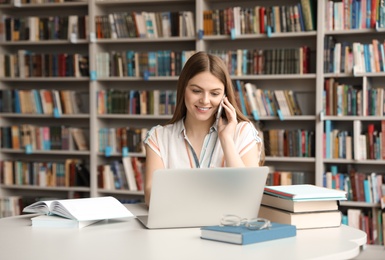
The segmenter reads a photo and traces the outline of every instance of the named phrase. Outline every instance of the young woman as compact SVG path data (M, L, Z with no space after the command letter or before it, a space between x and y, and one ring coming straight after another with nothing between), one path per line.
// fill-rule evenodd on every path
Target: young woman
M226 66L219 57L203 52L196 52L184 65L177 84L177 91L176 110L171 120L164 126L159 125L152 128L144 141L146 152L145 195L145 201L148 206L151 190L153 172L158 169L167 168L197 168L220 167L246 167L259 166L261 161L261 153L263 149L262 142L255 127L241 112L237 106L232 82ZM223 115L216 120L217 111L222 105Z

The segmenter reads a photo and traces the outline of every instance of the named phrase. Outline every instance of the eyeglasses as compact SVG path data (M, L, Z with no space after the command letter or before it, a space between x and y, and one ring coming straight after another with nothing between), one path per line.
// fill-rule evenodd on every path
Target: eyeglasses
M221 226L238 226L243 225L248 229L253 230L257 230L266 229L271 227L271 223L268 219L262 218L254 218L252 219L242 218L236 215L233 215L229 214L223 216L220 223Z

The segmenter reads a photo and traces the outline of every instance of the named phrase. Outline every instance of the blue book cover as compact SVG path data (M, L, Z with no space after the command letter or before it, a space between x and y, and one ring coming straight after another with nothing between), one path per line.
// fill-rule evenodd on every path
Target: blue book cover
M369 45L367 44L363 44L364 52L364 60L365 64L366 72L372 72L371 64L370 62L370 58Z
M127 68L127 76L131 77L135 76L135 66L134 68L135 60L135 52L133 51L128 51L126 52Z
M164 76L171 76L171 51L167 50L166 49L163 53L163 60L164 72Z
M158 49L156 56L157 61L156 62L158 74L158 76L167 76L166 73L166 68L164 62L164 55L165 51L159 50Z
M38 114L42 114L44 113L43 110L41 102L41 98L37 90L35 89L32 90L32 91L34 99L35 99L36 109L36 113Z
M248 50L244 49L242 52L242 75L247 75L247 62Z
M300 27L302 32L306 31L304 20L304 17L301 3L298 3L297 5L299 13L299 17Z
M269 115L274 115L276 114L273 109L272 106L271 102L270 101L269 94L269 90L263 90L262 97L265 104L266 102L267 109L268 107Z
M370 203L372 203L371 189L370 185L371 186L368 180L364 180L363 183L364 181L364 192L365 202Z
M326 150L325 153L325 158L328 159L332 158L331 143L331 138L332 124L331 120L325 120L325 136L326 134L325 143Z
M211 240L229 243L243 245L285 238L292 237L296 236L296 226L287 224L283 224L272 222L271 228L256 230L251 230L243 225L239 226L219 226L221 225L202 227L201 230L201 238Z
M358 29L357 25L358 23L357 17L358 19L357 11L356 7L357 8L356 2L357 1L353 0L350 4L348 8L350 8L350 17L344 18L348 21L350 21L350 29Z
M366 28L370 28L371 11L371 1L367 1L366 10L367 14L366 12Z
M246 105L245 104L243 92L241 82L238 80L236 80L236 84L239 97L242 113L245 115L247 115Z
M20 95L19 93L20 93L18 89L15 89L14 92L14 112L17 113L21 113Z

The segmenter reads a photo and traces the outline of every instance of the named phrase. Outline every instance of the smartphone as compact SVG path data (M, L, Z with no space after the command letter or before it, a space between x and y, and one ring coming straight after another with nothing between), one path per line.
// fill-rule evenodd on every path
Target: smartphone
M224 99L226 96L227 95L224 95L220 103L217 113L216 118L216 123L215 121L216 126L217 126L219 122L219 118L223 115L221 114L224 114L222 103Z

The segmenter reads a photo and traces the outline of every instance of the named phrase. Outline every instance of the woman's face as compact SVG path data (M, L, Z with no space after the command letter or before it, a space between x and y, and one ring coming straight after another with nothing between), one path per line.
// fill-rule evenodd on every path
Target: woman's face
M187 110L187 116L190 116L194 119L202 121L212 120L218 108L223 96L225 92L223 83L209 72L202 72L190 79L187 85L185 93L185 103Z

